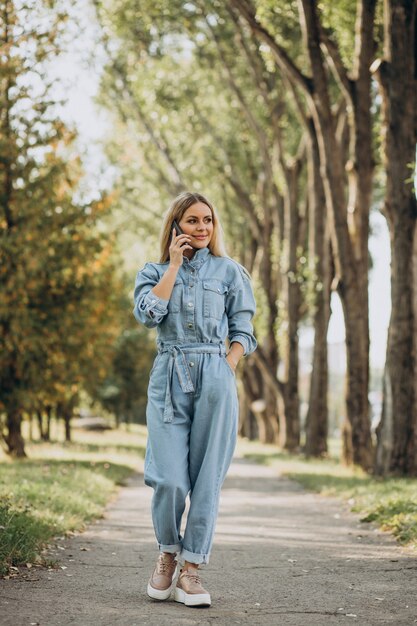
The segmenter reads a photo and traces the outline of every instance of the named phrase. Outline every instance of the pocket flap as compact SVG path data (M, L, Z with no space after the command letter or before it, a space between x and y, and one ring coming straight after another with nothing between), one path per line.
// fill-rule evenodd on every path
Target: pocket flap
M210 279L208 280L204 280L203 283L203 287L204 289L212 291L220 295L223 295L228 292L228 286L223 283L222 282L215 279Z

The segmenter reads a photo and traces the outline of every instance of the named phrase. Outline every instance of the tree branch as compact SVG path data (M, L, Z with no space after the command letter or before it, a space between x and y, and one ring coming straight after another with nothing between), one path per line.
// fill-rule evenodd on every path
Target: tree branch
M269 46L281 70L285 72L308 93L311 93L313 86L311 78L304 75L299 69L288 55L284 48L277 43L273 37L260 23L256 17L256 12L250 0L231 0L232 4L236 7L248 23L253 32Z

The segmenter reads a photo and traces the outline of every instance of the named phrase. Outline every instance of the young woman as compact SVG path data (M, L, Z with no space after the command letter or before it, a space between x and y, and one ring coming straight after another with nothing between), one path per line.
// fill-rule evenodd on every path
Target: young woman
M248 273L242 266L225 255L219 219L211 203L201 194L184 192L174 200L165 217L161 237L161 263L147 263L137 274L134 295L134 316L148 327L157 327L157 342L158 350L149 379L147 413L148 438L145 462L145 483L153 488L152 517L160 552L156 566L148 583L147 592L152 599L167 600L175 583L177 560L183 563L175 589L175 600L189 606L211 605L210 594L202 586L198 570L200 564L208 564L217 518L220 490L230 464L236 443L238 419L238 405L235 372L239 359L255 350L256 344L251 321L255 311L255 302ZM188 493L190 504L184 536L179 533ZM228 352L224 343L228 337Z

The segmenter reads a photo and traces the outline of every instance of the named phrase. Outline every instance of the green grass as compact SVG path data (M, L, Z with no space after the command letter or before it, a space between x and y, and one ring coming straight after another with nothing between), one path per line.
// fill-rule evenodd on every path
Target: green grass
M41 549L54 537L83 529L89 522L100 517L106 505L118 486L124 484L128 476L136 469L140 469L145 450L146 432L145 427L133 427L129 433L121 429L102 433L79 431L74 429L72 443L63 443L58 440L47 442L36 441L26 444L28 459L12 460L0 451L0 575L8 574L10 567L35 562L45 564L40 556ZM56 430L55 436L62 438L62 431Z
M401 544L417 549L417 479L405 478L379 478L370 476L357 467L352 468L342 465L338 459L338 443L330 442L330 457L324 460L306 459L300 455L293 455L278 450L275 446L243 441L238 444L238 450L243 457L276 467L277 472L297 481L307 489L328 496L335 496L347 500L352 510L360 514L362 521L376 523L381 529L392 532Z
M83 529L87 523L101 516L104 508L116 486L122 484L133 471L130 467L105 462L56 460L23 460L1 466L0 482L0 574L6 574L10 567L37 560L42 546L55 536Z
M405 545L409 544L417 548L417 479L393 478L379 479L360 475L351 477L335 476L328 473L314 474L293 472L287 472L288 476L296 480L306 488L327 495L338 496L348 500L352 510L361 514L361 520L367 522L376 522L381 529L392 532L400 542Z

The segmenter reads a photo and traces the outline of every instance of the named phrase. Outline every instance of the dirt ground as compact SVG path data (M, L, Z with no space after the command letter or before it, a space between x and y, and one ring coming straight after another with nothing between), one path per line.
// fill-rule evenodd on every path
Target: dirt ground
M141 473L135 474L108 508L105 517L75 537L56 540L47 552L50 558L59 560L59 569L31 569L16 579L0 580L0 626L60 625L151 626L229 626L235 624L271 626L320 626L350 624L365 626L389 624L407 626L417 623L417 553L399 547L393 538L358 520L341 501L308 493L295 483L277 475L274 470L240 459L235 459L224 484L214 546L209 564L201 568L203 584L211 592L212 604L211 608L188 608L171 600L160 602L150 600L146 594L146 585L157 555L150 515L151 489L144 486Z

